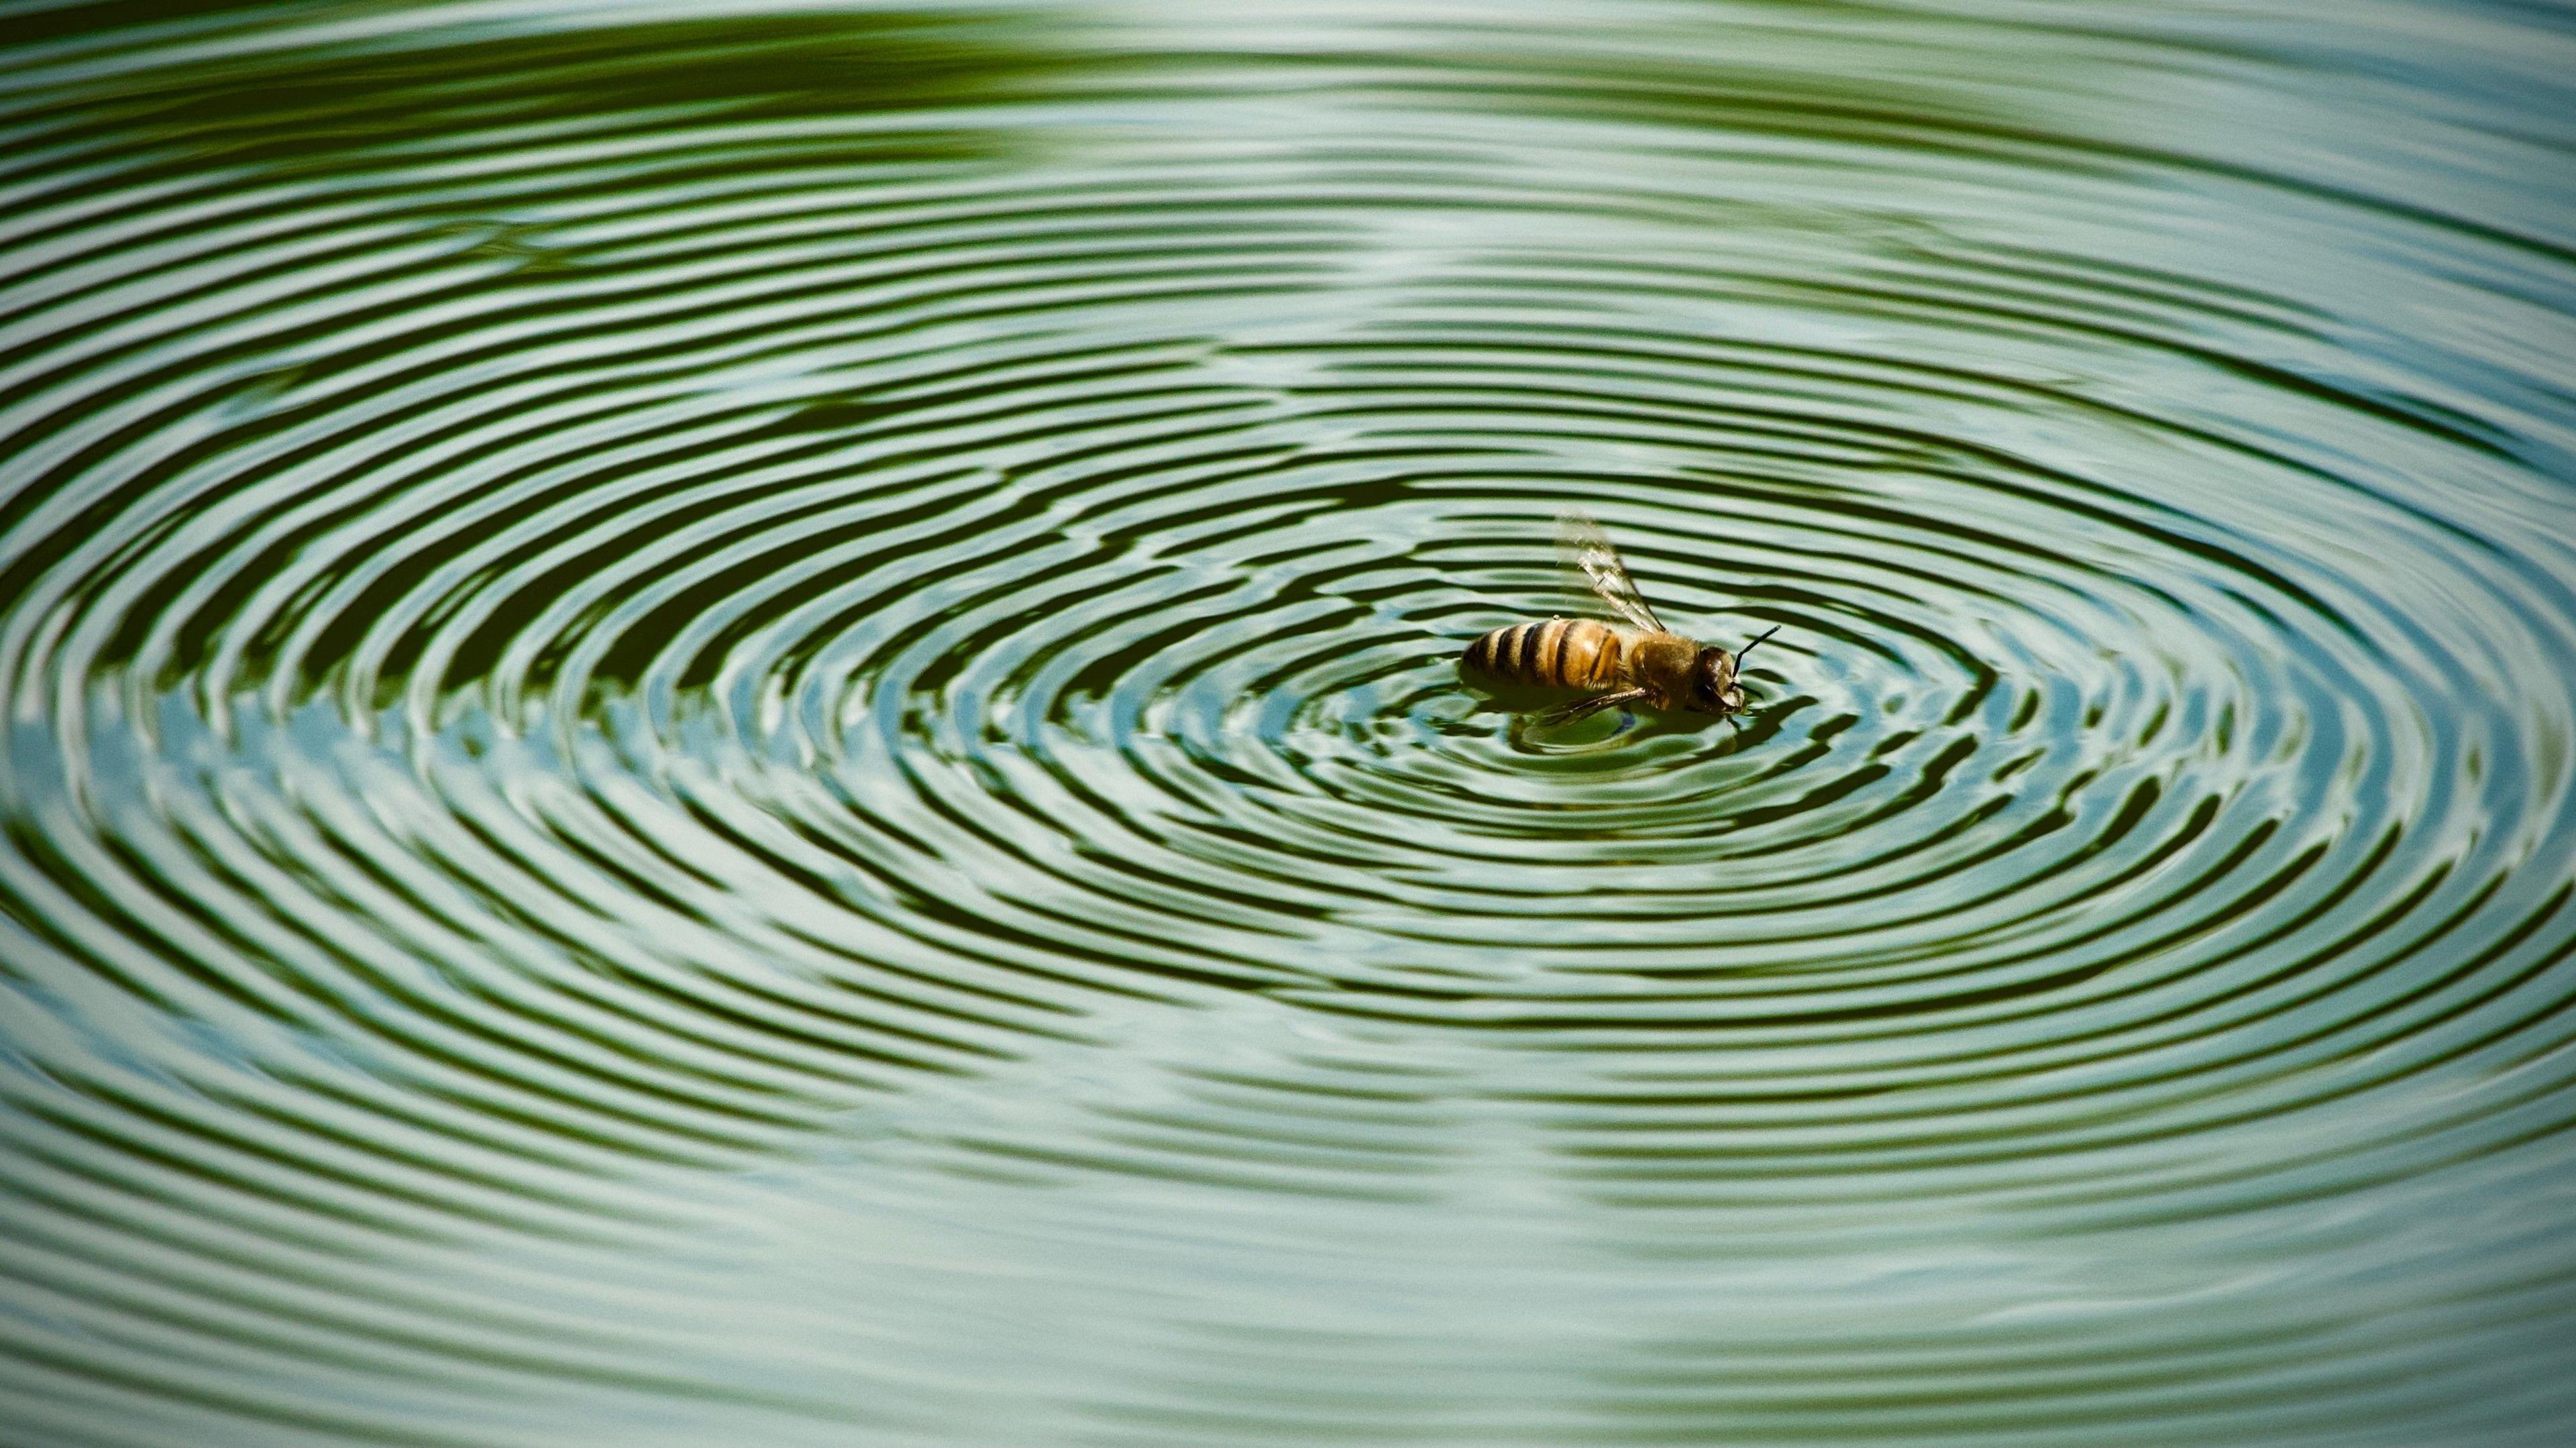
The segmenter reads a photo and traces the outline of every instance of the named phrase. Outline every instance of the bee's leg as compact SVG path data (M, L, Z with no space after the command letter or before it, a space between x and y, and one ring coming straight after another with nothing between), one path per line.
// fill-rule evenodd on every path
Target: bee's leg
M1604 709L1642 701L1650 697L1651 691L1645 688L1634 688L1598 695L1547 710L1535 716L1532 722L1543 727L1572 722Z

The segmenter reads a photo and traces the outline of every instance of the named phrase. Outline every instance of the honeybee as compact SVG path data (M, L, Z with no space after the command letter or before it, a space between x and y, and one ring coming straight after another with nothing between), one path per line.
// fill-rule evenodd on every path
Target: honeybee
M1608 537L1589 515L1569 512L1560 519L1560 536L1569 558L1604 604L1631 628L1594 620L1557 618L1506 626L1488 632L1467 646L1461 658L1462 669L1499 681L1545 687L1602 691L1537 716L1542 725L1568 722L1611 707L1633 704L1729 717L1746 711L1749 702L1738 676L1743 657L1779 630L1775 625L1733 653L1673 633L1662 626Z

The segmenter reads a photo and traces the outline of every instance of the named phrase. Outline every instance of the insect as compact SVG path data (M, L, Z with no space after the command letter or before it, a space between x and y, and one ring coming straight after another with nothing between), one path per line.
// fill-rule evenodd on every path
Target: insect
M1665 630L1642 596L1630 572L1599 525L1587 515L1569 512L1560 521L1560 535L1572 563L1586 576L1594 593L1630 628L1590 619L1554 618L1496 628L1466 646L1462 668L1507 683L1600 691L1539 715L1541 724L1567 723L1603 709L1630 704L1730 717L1747 711L1747 696L1738 676L1743 656L1777 632L1777 626L1755 637L1735 654Z

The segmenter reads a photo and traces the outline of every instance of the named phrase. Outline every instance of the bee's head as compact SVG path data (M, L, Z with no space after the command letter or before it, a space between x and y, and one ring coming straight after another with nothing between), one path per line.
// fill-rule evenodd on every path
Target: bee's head
M1775 627L1750 640L1742 651L1730 657L1723 649L1708 647L1700 650L1692 667L1689 686L1691 707L1699 711L1723 716L1743 712L1748 706L1747 694L1736 678L1737 670L1744 656L1779 630Z
M1707 647L1699 651L1689 676L1689 706L1699 712L1722 715L1742 710L1745 706L1744 690L1734 681L1735 661L1721 648Z

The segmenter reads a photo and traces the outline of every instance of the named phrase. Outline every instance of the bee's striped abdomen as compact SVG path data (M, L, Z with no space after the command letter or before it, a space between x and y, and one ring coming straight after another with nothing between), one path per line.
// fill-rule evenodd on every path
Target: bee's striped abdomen
M1469 644L1461 659L1467 667L1501 680L1545 687L1604 688L1619 682L1624 640L1620 630L1597 621L1553 619L1495 629Z

